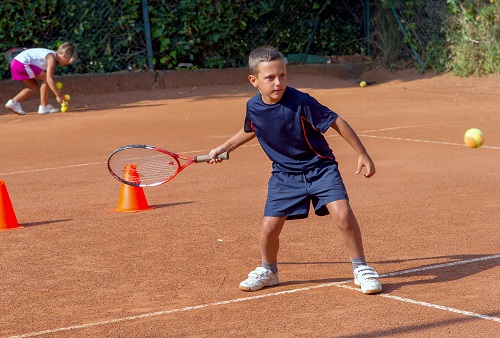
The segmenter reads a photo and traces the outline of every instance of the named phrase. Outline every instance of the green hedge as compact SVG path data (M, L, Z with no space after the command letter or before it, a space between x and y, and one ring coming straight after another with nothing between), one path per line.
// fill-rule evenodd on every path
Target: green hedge
M377 11L373 18L375 29L374 37L375 53L392 69L406 68L410 64L422 70L432 69L437 72L448 71L460 76L481 75L500 73L500 9L499 0L438 0L434 1L422 0L379 0Z
M194 68L246 67L248 53L258 45L272 44L286 54L306 53L322 55L335 55L364 54L363 1L334 0L148 0L152 40L154 69L177 69L179 63L192 63ZM500 46L499 0L436 0L370 0L371 27L374 58L381 58L389 67L404 67L415 60L408 46L413 46L422 58L425 69L450 70L460 75L499 73ZM146 41L141 0L62 0L32 1L3 0L0 4L0 50L4 51L17 46L55 48L64 41L69 40L77 44L81 57L78 63L57 70L58 74L75 73L103 73L147 68ZM407 34L403 37L391 11L393 6L398 11ZM2 60L0 68L0 79L9 78L9 65Z
M362 3L351 4L334 1L306 0L272 0L260 1L238 0L148 0L153 50L154 69L175 69L179 63L190 62L197 68L221 68L246 66L248 53L258 45L272 44L285 53L304 53L308 45L317 15L321 11L315 35L311 41L309 53L327 55L362 53L363 40L360 20ZM0 51L19 46L28 47L41 46L54 49L63 41L70 40L78 45L81 56L79 62L72 66L59 69L58 73L95 73L147 68L147 63L142 6L142 0L78 0L70 0L37 2L4 1L0 5L0 22L3 29L0 33ZM3 61L0 71L0 78L7 78L9 66Z
M496 73L500 73L500 5L498 0L477 1L469 0L448 0L450 13L449 28L449 40L450 60L448 67L454 74L462 76L479 75L484 75Z

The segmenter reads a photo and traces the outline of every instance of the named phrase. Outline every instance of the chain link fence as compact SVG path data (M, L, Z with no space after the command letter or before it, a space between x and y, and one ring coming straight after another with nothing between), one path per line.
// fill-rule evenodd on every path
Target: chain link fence
M41 23L47 22L47 25L36 26L36 34L31 36L20 31L17 36L9 36L13 41L9 41L8 30L12 27L2 27L6 30L1 35L6 37L7 47L23 47L28 48L39 47L55 49L65 41L71 41L77 45L80 56L79 60L71 66L57 69L59 74L74 73L103 73L120 71L128 69L132 63L142 67L146 59L144 29L144 23L139 1L132 7L129 2L126 6L120 5L121 1L65 0L61 1L45 1L45 6L41 5L35 11L36 16ZM26 11L33 10L26 5L7 0L0 5L0 13L13 17L12 26L19 26L26 25L26 29L30 29L33 24L29 24Z
M5 50L15 47L41 47L56 49L63 41L71 41L78 46L80 58L74 65L57 68L57 74L105 73L138 70L156 70L175 69L184 64L193 68L215 68L246 67L248 53L258 45L271 44L285 54L293 56L288 59L299 63L332 61L340 55L380 56L386 65L408 60L417 61L422 69L427 64L446 58L446 34L444 29L447 18L446 1L420 1L413 7L402 1L389 1L390 7L366 0L270 0L260 1L238 0L227 1L221 0L49 0L42 2L23 2L12 0L3 0L0 4L0 47ZM0 70L0 79L10 79L9 65L3 61ZM443 55L429 54L441 50ZM307 58L307 54L320 58Z
M401 60L415 60L421 70L429 66L438 71L443 71L446 60L446 53L447 21L449 17L446 1L424 1L411 5L398 1L391 2L390 10L391 20L396 24L401 37L400 43L396 43L402 49L401 53L393 56Z
M104 73L135 70L150 70L175 69L181 64L191 64L195 68L221 68L246 66L248 52L257 46L265 44L274 45L284 53L330 55L364 54L363 19L363 7L368 1L353 2L346 0L339 1L295 0L286 1L278 0L257 1L173 0L50 0L35 4L10 0L3 0L0 6L0 17L3 18L0 45L5 50L15 47L41 47L56 49L63 41L71 41L79 47L80 60L71 66L58 68L57 74ZM4 61L0 71L0 79L10 78L9 67Z

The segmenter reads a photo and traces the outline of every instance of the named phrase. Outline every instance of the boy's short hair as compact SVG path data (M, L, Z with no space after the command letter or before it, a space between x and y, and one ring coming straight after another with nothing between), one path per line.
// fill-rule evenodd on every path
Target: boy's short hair
M271 46L265 45L267 46L262 46L255 49L250 53L249 58L249 68L251 75L257 76L259 71L259 67L258 67L261 62L268 62L276 60L280 60L285 61L284 56L278 50Z
M70 42L64 42L63 44L59 46L56 52L59 54L65 54L69 56L70 58L69 64L70 62L70 64L75 62L78 58L77 46Z

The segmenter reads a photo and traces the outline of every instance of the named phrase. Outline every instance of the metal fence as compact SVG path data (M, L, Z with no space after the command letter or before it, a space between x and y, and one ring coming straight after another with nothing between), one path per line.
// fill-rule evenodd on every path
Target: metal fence
M7 26L1 27L0 36L4 41L3 47L42 47L54 49L64 41L71 41L79 47L80 60L71 66L58 68L57 74L104 73L135 70L174 69L181 64L191 64L196 68L221 68L246 66L246 58L250 50L259 45L272 44L285 53L329 55L369 54L369 1L293 0L288 1L276 0L259 1L163 0L49 0L34 9L38 20L47 25L25 40L22 36L9 36ZM27 2L3 0L0 5L0 15L11 17L13 25L25 25L28 31L33 25L24 18ZM0 68L0 79L10 79L9 66L4 63ZM224 40L231 40L231 45L224 44Z
M330 60L335 60L335 56L357 54L376 58L387 66L397 69L406 67L413 63L422 69L431 68L441 72L451 60L450 51L455 48L456 60L463 54L450 39L450 1L404 0L259 0L59 0L31 1L1 0L0 5L0 52L15 47L41 47L56 49L63 41L71 41L79 47L80 59L76 64L56 69L58 74L110 73L123 71L176 69L181 65L190 65L194 68L225 68L246 66L248 53L258 45L271 44L285 54L295 56L295 61L303 63ZM465 34L455 33L455 40L462 38L464 44L474 43L471 47L470 58L461 62L465 64L479 63L498 59L498 5L493 1L478 2L461 0L454 5L461 8L462 22L462 26L474 23L478 26L477 33ZM0 59L0 79L11 79L8 63ZM483 6L485 14L480 23L474 15ZM479 51L474 50L475 44L484 47ZM466 9L462 2L470 4Z
M412 6L403 6L398 2L391 4L391 11L397 24L404 38L404 42L411 52L421 69L425 69L427 65L435 63L444 64L446 60L446 49L447 25L444 24L448 18L447 3L444 1L426 1L421 4Z
M403 8L400 1L390 2L391 6L382 11L382 5L366 0L353 1L347 0L278 0L256 1L234 0L230 1L214 0L50 0L39 3L36 7L29 3L12 0L5 0L0 3L0 18L10 18L3 21L0 46L5 49L15 47L42 47L54 49L64 41L71 41L79 47L80 60L72 66L58 68L57 74L109 73L122 71L175 69L181 65L190 65L194 68L212 68L245 67L247 54L258 45L272 44L285 54L294 54L301 63L308 62L307 54L331 57L357 54L369 56L372 52L394 58L414 58L423 67L430 47L437 42L446 41L442 23L446 20L446 4L444 0ZM9 66L4 62L0 69L0 79L10 78ZM381 28L374 22L382 12L390 23ZM26 31L9 36L7 31L25 26ZM396 37L391 43L391 35Z

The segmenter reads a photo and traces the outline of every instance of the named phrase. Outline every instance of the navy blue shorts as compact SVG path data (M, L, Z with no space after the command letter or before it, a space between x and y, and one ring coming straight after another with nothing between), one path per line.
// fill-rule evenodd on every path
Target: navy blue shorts
M340 173L337 164L333 163L328 164L314 169L304 174L291 174L279 172L273 172L268 183L268 193L264 212L264 216L271 216L276 217L287 216L287 219L296 219L307 218L309 213L311 202L317 216L324 216L330 214L325 204L338 200L348 200L348 195Z

